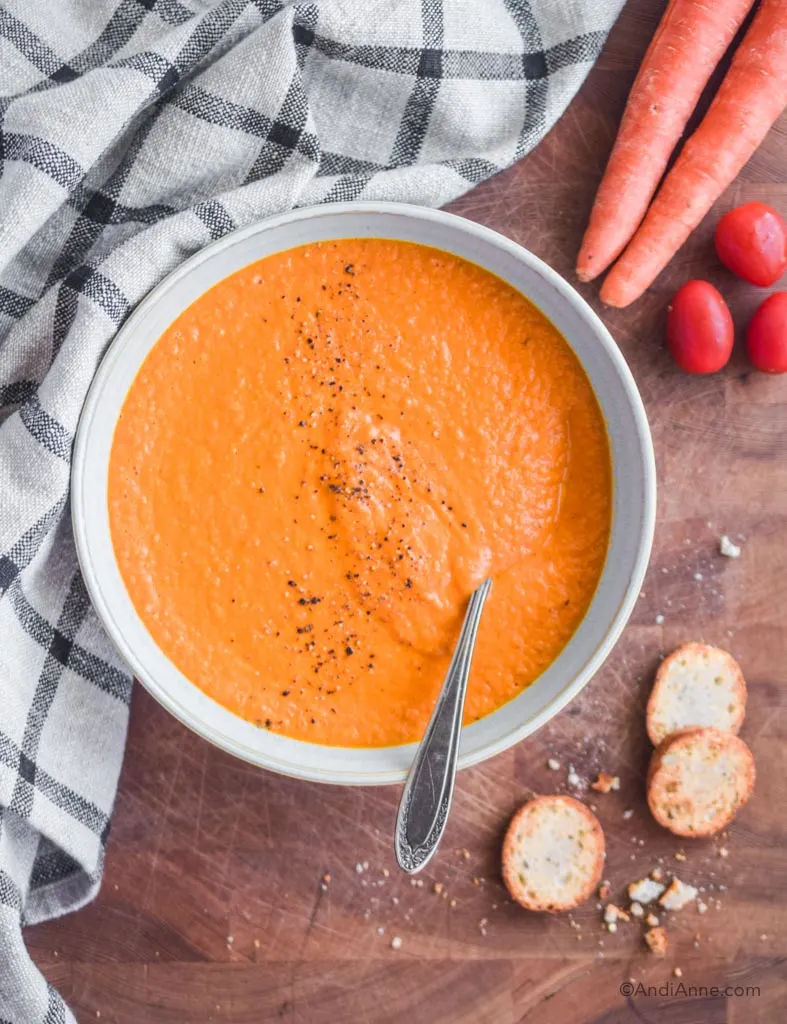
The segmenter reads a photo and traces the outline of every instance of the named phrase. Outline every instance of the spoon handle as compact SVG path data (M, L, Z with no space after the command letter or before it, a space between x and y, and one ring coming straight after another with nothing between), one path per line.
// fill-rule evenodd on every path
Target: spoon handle
M471 596L459 638L444 682L427 729L410 770L400 803L395 830L395 852L399 867L412 874L421 870L435 853L444 829L453 794L465 696L474 647L482 610L492 584L491 579L486 579Z

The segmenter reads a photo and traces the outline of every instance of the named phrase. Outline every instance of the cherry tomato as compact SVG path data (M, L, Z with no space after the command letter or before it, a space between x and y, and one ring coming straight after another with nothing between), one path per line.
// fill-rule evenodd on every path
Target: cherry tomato
M749 357L755 368L761 371L774 374L787 373L787 292L780 292L772 295L765 300L756 312L747 330L747 346Z
M752 202L733 209L720 219L715 232L715 243L717 254L724 265L740 278L760 287L767 287L775 283L787 268L787 224L777 211L764 203Z
M687 283L677 292L668 311L667 326L667 339L669 350L677 363L685 372L702 374L715 372L725 366L730 357L734 339L734 327L730 311L718 290L706 281L695 280Z

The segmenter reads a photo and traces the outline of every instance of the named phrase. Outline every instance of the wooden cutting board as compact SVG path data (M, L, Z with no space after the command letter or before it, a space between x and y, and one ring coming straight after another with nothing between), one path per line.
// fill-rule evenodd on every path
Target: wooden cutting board
M582 289L617 338L641 388L654 434L660 481L659 518L652 564L636 613L606 667L569 708L521 746L461 776L445 843L417 887L396 871L390 848L398 789L338 790L290 781L240 764L189 733L138 688L101 898L67 919L27 931L32 954L80 1017L109 1024L290 1022L294 1024L539 1024L603 1022L774 1024L787 1014L787 825L783 747L787 734L787 377L772 379L751 372L739 348L728 370L709 379L684 376L669 362L663 340L666 305L677 286L695 275L715 282L730 299L737 325L743 328L760 295L718 268L710 242L714 217L701 228L648 295L628 311L601 311L593 286ZM750 686L750 708L742 734L755 752L759 773L756 795L724 840L681 844L651 822L642 788L649 751L643 725L644 701L660 655L690 638L726 646L740 659ZM569 765L584 779L600 769L621 776L620 792L593 796L608 840L608 876L615 896L658 862L704 890L708 913L685 910L669 921L670 951L665 961L648 956L635 923L606 934L594 901L569 918L531 915L506 901L498 870L501 833L512 810L533 792L565 790ZM454 211L495 228L531 249L569 279L583 226L631 81L663 5L659 0L632 0L579 97L544 143L524 161L454 204ZM765 200L787 214L787 120L783 120L718 207L719 211L750 199ZM717 552L720 534L743 538L741 559L729 561ZM629 977L662 991L653 995L621 991Z

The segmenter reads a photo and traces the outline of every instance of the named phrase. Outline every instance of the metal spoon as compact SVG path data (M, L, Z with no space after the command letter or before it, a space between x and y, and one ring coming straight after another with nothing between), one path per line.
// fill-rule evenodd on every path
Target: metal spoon
M421 870L435 853L445 826L453 794L465 696L476 637L482 611L492 584L491 579L486 579L474 592L469 601L460 635L442 688L423 739L413 761L402 796L397 817L394 843L397 862L404 871L413 874Z

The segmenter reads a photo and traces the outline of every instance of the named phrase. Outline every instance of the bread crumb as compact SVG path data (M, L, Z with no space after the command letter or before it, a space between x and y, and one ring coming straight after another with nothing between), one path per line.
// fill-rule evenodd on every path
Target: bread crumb
M663 625L665 620L665 618L663 614L658 614L655 618L655 623L658 625Z
M399 950L402 946L402 939L398 936L394 936L391 941L391 948L395 950Z
M659 903L667 910L674 911L680 910L697 897L698 891L695 887L685 884L675 876L669 886L659 899Z
M673 975L677 978L681 978L683 975L682 969L680 967L676 966L673 970Z
M676 861L683 862L687 862L687 856L684 852L679 850L675 852L673 856Z
M663 956L667 953L668 943L667 934L663 927L656 926L651 928L645 932L644 937L646 943L652 953L657 956Z
M623 812L622 816L624 820L630 820L634 813L634 809L627 809Z
M598 892L598 898L601 900L605 900L609 896L611 889L611 884L607 881L603 881L599 887Z
M631 903L629 909L629 913L634 917L640 919L644 917L644 910L641 904L635 901Z
M729 855L729 850L725 847L720 847L718 851L718 856L722 858L727 858Z
M606 924L607 930L611 933L615 933L617 930L617 924L614 922L609 922Z
M255 949L259 949L261 946L261 942L259 938L255 938L253 941L253 945Z
M456 899L451 898L449 902L449 907L452 908L452 909L456 907L457 903Z
M604 922L609 925L618 921L628 922L630 921L630 917L628 913L613 903L608 903L604 910Z
M322 878L323 883L328 884L331 882L331 876L329 873L325 873Z
M385 928L382 926L378 926L377 930L377 934L381 936L385 934Z
M576 772L573 765L570 765L568 770L567 783L571 788L580 788L583 784L583 780Z
M547 766L550 770L554 771L558 771L561 766L560 762L556 758L552 757L547 760Z
M385 868L382 869L382 874L384 878L388 878L390 874L389 869Z
M630 900L643 904L648 904L659 898L665 890L665 886L661 883L656 881L651 878L644 878L628 885L627 890Z
M443 890L443 884L438 882L433 884L433 892L439 895Z
M645 918L645 922L649 927L653 928L659 926L659 920L658 916L649 911Z
M697 905L697 909L698 913L702 914L706 913L708 909L708 905L702 901L698 901Z
M720 539L719 546L721 554L729 558L735 559L741 556L741 547L733 543L727 535L723 535Z
M363 864L359 863L358 862L355 866L355 870L357 874L362 874L364 870Z
M656 866L651 870L650 874L650 878L655 881L659 882L663 880L664 874L663 870L660 866Z
M618 776L612 776L600 771L596 780L591 785L592 789L601 793L605 794L611 791L616 791L620 789L620 780Z

